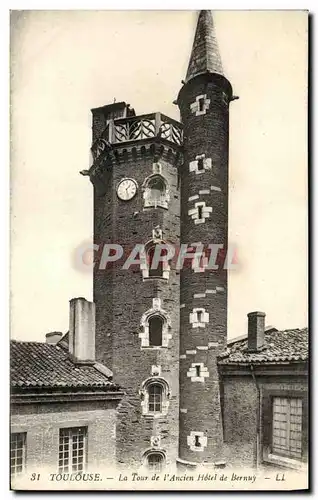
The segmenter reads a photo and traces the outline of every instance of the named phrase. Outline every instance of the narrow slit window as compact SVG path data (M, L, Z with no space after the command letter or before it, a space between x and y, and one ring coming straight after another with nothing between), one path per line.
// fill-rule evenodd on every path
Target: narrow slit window
M196 435L195 436L195 445L196 447L200 447L201 445L200 440L200 436Z
M205 101L204 98L200 98L198 101L199 110L200 112L204 111L204 105Z
M201 204L199 207L198 205L198 219L202 219L203 217L203 208Z
M204 160L205 159L201 158L197 160L198 162L197 167L199 171L205 170L204 169Z
M201 311L197 311L197 319L198 323L202 323L203 319L203 312Z
M196 376L199 377L201 376L201 367L200 365L196 365L195 370L196 368Z

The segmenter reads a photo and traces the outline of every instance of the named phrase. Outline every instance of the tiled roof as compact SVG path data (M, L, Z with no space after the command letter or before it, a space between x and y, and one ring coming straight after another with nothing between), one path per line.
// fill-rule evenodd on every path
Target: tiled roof
M242 364L251 363L258 364L288 362L294 363L308 360L308 327L301 329L293 329L281 331L275 331L271 330L265 333L265 348L257 352L247 352L247 338L239 340L228 345L227 350L218 357L218 364L222 365L227 364Z
M99 365L83 365L75 364L69 357L68 351L57 345L44 343L13 341L10 342L10 359L11 387L16 388L76 388L97 389L113 391L118 390L118 386L111 382L110 378L99 369Z

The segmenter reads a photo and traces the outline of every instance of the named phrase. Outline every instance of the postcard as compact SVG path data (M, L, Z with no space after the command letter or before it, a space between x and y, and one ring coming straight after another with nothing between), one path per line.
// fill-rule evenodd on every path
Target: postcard
M308 279L307 275L308 163L307 138L308 94L308 11L216 11L164 10L132 11L28 10L11 12L11 348L10 360L11 490L194 490L308 490Z

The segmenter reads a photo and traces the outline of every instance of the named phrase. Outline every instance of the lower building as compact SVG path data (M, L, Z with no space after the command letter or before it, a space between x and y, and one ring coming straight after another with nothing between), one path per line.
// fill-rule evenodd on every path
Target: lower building
M274 328L264 329L264 313L249 313L249 328L247 337L232 341L228 345L227 351L219 357L218 362L221 390L224 440L224 450L228 467L265 467L299 469L303 468L307 462L308 448L308 328L280 331Z
M73 473L117 469L122 469L122 444L116 433L119 406L125 395L124 390L112 382L113 374L107 367L95 361L94 328L94 305L81 297L70 301L70 330L65 334L54 332L46 335L46 343L11 341L11 478L25 474L30 475L43 469L52 473ZM306 467L308 447L308 328L280 331L272 327L265 328L265 313L253 312L248 315L248 335L229 341L226 349L217 359L218 380L221 398L224 467L229 469L248 468L258 469L265 468L301 469ZM165 450L161 448L160 437L151 441L147 454L141 457L136 453L137 470L146 468L157 472L175 466L166 461ZM203 437L193 429L188 444L198 453L207 444ZM196 366L193 366L192 381L204 385L205 377L198 376ZM162 405L161 399L150 394L148 406ZM186 468L196 467L197 463L187 462Z
M75 359L71 346L83 349L85 342L83 338L86 333L85 328L81 329L76 328L64 335L57 333L47 335L47 343L11 341L11 477L13 481L17 476L24 475L40 474L42 470L51 473L75 473L93 470L94 472L115 467L116 461L116 423L117 407L124 393L112 381L112 372L92 359L88 360L82 349L82 357ZM77 305L87 304L82 299L71 303L71 310Z

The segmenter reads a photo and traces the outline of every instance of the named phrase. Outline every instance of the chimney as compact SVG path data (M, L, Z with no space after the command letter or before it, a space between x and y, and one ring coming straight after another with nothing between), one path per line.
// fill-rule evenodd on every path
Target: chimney
M62 332L58 332L54 331L56 332L50 332L45 335L46 339L46 343L49 344L57 344L61 338L62 338L63 334Z
M265 319L265 313L256 311L257 312L252 312L248 313L248 351L257 351L261 350L264 346L264 341Z
M81 297L79 298L74 298L70 300L69 334L69 351L75 362L82 363L95 363L95 306L94 302L90 302Z

